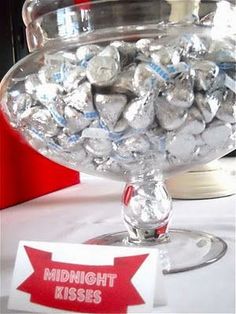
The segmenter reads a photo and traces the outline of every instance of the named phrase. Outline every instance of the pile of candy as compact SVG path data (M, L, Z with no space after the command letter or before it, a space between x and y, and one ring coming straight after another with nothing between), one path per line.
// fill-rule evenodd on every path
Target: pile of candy
M172 169L205 160L210 156L217 157L231 149L235 142L236 109L235 96L235 51L229 42L216 41L186 31L177 37L143 38L134 42L114 41L107 45L92 44L80 46L73 50L44 54L43 63L38 72L27 76L24 81L17 82L9 89L5 107L13 124L22 131L32 146L48 157L62 164L78 170L108 174L114 177L121 177L126 171L138 166L145 160L150 158L156 162L161 170L168 174Z

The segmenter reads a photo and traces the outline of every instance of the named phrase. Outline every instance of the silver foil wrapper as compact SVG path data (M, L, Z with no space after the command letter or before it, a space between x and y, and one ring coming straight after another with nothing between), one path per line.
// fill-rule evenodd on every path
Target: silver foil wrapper
M112 144L110 140L109 139L99 138L90 138L85 140L84 145L85 149L92 155L98 157L103 157L110 156L112 149Z
M79 85L77 89L72 91L72 92L67 94L63 99L66 104L67 105L73 107L77 110L83 113L88 113L88 120L90 119L89 117L89 113L91 113L91 118L93 113L94 113L94 117L98 116L96 115L93 103L93 97L92 93L91 86L88 82L82 83L84 84ZM93 119L92 117L91 120Z
M99 165L98 165L96 169L98 172L105 173L112 173L121 175L122 169L118 162L113 159L109 158L109 159L105 161Z
M158 97L156 101L156 107L155 105L156 113L156 117L159 123L162 128L169 131L177 129L181 126L182 126L186 119L188 115L187 111L183 108L171 105L164 97Z
M73 165L75 169L79 169L83 164L83 166L91 164L92 163L92 159L88 157L88 155L84 148L83 149L82 143L78 135L67 136L66 134L61 134L57 137L57 141L60 146L63 150L62 158L64 156L68 163Z
M196 142L195 137L191 134L180 133L178 132L176 133L172 132L167 135L166 146L166 148L168 152L171 156L175 158L181 163L183 162L190 161L193 159L194 154L196 154Z
M47 141L43 134L40 132L36 132L38 131L33 128L29 127L30 128L24 128L23 130L23 134L26 139L31 146L42 154L49 157L50 151L49 153L49 149L47 146ZM51 152L51 155L53 155L53 152Z
M120 70L119 63L114 59L110 57L96 56L95 55L88 63L88 65L86 71L87 77L90 83L97 86L111 86L116 80L118 76Z
M126 119L124 118L122 118L118 120L113 130L113 131L118 133L123 132L128 129L129 125Z
M136 42L136 46L137 50L148 57L150 56L150 46L153 41L153 39L147 38L143 38L145 39L141 39Z
M63 132L57 136L57 141L58 143L62 148L63 149L67 151L78 151L81 149L85 152L82 146L82 142L83 142L80 135L77 134L69 135L67 133Z
M118 65L120 62L120 54L118 49L114 46L108 45L110 46L106 46L99 54L99 56L105 57L109 57L117 61Z
M101 53L101 47L93 44L94 45L87 45L79 47L76 52L76 57L79 62L84 61L88 61L98 54L100 51Z
M160 39L156 39L152 40L149 46L149 50L151 53L159 50L164 46L168 46L169 42L166 37L164 37Z
M96 108L99 113L100 118L103 123L107 126L109 130L113 130L119 119L127 103L127 98L125 95L119 94L110 94L104 95L100 94L96 94L94 98Z
M180 74L174 81L172 86L166 91L166 98L171 105L176 106L183 108L187 108L191 107L194 101L194 96L193 85L194 87L193 76L189 73L183 73L185 74Z
M209 48L208 55L208 59L213 61L217 63L231 63L231 62L235 63L236 61L235 43L231 42L227 42L224 40L213 40Z
M50 137L52 137L58 134L59 132L58 126L53 118L51 114L46 108L42 109L40 109L36 107L32 107L32 108L28 110L27 115L26 114L22 116L23 122L24 123L26 123L30 125L30 129L36 130L35 131L35 133L42 134L43 138Z
M187 59L193 59L201 57L206 54L207 50L207 48L205 44L196 34L186 33L184 35L179 38L177 42L177 46L181 49L181 54Z
M180 53L177 49L170 47L161 47L160 49L152 53L151 52L151 57L154 63L157 64L167 65L170 64L178 64L180 61Z
M35 103L31 96L25 93L19 94L21 93L10 93L7 100L7 105L8 106L4 105L4 110L11 120L12 127L16 127L21 125L21 121L26 117L26 118L31 114L32 110L32 108L35 104Z
M212 123L208 125L208 126L205 130L201 135L203 140L209 147L213 148L218 149L225 146L230 139L232 135L232 127L230 123L226 123L217 119L215 119Z
M64 114L66 122L66 127L65 129L67 133L72 135L73 134L81 131L90 125L91 121L85 118L83 114L74 108L69 106L66 106L65 109Z
M124 71L119 74L116 81L115 82L112 87L112 91L119 93L128 95L133 96L136 94L137 90L134 86L133 81L136 67L133 65L132 65Z
M212 92L219 89L224 89L225 86L226 74L224 71L220 71L211 85L209 90L208 91L208 92Z
M133 100L127 105L124 111L124 117L128 122L129 125L133 128L138 130L140 129L144 129L151 125L153 123L155 115L154 108L154 98L153 94L150 93L145 96L140 97Z
M58 99L56 103L50 103L46 105L46 107L51 114L51 115L55 122L59 127L65 127L66 125L66 121L64 117L64 109L65 105L63 101L59 98Z
M155 83L156 85L157 78L154 72L150 69L146 63L140 63L136 68L134 75L133 82L134 89L138 95L143 96L145 95L152 90L152 89Z
M58 96L62 94L63 93L63 89L60 85L51 83L44 83L46 84L38 85L35 92L35 100L36 100L45 105L46 105L49 103L55 102L57 100Z
M137 54L137 49L135 43L131 43L123 41L115 41L110 44L110 45L115 47L118 49L120 56L120 65L122 69L123 69L131 64L135 62L135 58Z
M96 120L92 121L89 127L84 129L81 136L84 139L88 138L95 139L100 139L98 138L104 139L108 139L109 137L109 131L105 128L102 127L100 122L97 118Z
M74 90L85 80L86 76L86 72L84 68L79 66L77 66L76 69L73 70L68 73L63 81L63 85L64 89L68 92L70 92Z
M201 112L203 116L206 123L208 123L212 121L216 114L219 108L222 98L222 92L219 90L217 90L210 94L208 93L204 94L198 93L196 94L195 99L197 106Z
M38 74L38 76L40 80L43 84L48 83L58 84L62 85L68 74L70 72L76 67L69 63L65 63L62 61L54 65L48 66L49 65L44 65L40 70Z
M133 160L138 159L144 156L146 152L150 149L150 143L146 135L137 135L139 134L131 136L129 138L113 143L114 153L115 151L115 157L121 162L125 162L123 163L129 162Z
M192 107L188 112L188 114L187 118L184 123L179 130L179 132L183 132L183 133L196 135L202 133L204 130L206 126L206 123L200 111L200 110L195 107Z
M26 93L31 94L29 95L34 95L36 93L37 87L41 85L42 83L39 78L38 74L32 74L28 76L25 81L25 89Z
M211 89L214 84L215 80L219 73L219 67L214 63L210 61L204 60L206 61L202 60L194 63L192 67L195 72L195 86L198 91L204 90L205 91Z
M154 123L150 128L146 130L146 133L145 133L148 138L150 143L151 143L151 147L152 151L157 152L158 152L164 156L165 155L166 147L166 131L161 128L156 124Z
M233 124L236 123L236 94L230 90L226 90L223 96L220 104L220 108L218 110L216 114L216 117L220 120L225 121L223 122L228 122Z

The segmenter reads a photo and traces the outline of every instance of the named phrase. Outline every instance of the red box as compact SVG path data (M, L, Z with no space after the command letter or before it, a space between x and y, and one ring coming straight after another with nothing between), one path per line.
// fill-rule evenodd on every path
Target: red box
M68 169L55 163L40 155L25 143L18 133L12 129L6 121L1 111L0 113L0 209L1 209L29 200L54 191L71 185L79 183L79 173Z

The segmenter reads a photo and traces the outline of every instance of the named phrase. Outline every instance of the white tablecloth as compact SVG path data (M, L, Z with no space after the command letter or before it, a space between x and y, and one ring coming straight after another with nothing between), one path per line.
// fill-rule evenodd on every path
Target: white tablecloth
M18 313L6 310L17 247L20 240L81 243L95 236L111 232L124 230L120 212L120 199L123 188L123 183L86 176L83 176L81 184L2 211L1 216L1 240L2 246L1 250L2 276L1 303L1 313ZM223 238L228 243L228 250L226 254L220 261L203 268L183 273L168 275L164 277L168 301L168 305L153 309L155 313L235 313L235 247L234 243L235 237L235 208L236 200L235 196L217 199L193 201L174 201L172 227L199 230L212 233Z

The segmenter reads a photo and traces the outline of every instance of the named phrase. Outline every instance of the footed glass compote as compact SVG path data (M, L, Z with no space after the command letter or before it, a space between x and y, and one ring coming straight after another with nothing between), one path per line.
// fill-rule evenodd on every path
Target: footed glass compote
M3 111L11 124L34 149L55 162L76 170L97 176L102 176L126 182L123 198L122 210L127 231L103 236L87 241L94 244L156 246L160 249L164 273L184 271L212 263L225 254L226 246L224 241L212 235L195 231L169 229L172 203L164 184L165 179L177 173L219 158L235 148L236 128L235 79L235 46L236 32L234 20L235 8L228 1L214 2L195 0L182 1L164 0L97 1L80 4L72 0L27 0L24 6L23 13L30 55L19 62L9 71L1 82L0 97Z
M164 274L181 272L205 266L218 260L224 255L227 249L227 245L221 238L203 232L181 229L169 229L169 222L171 217L172 207L172 200L165 187L162 176L158 171L153 169L146 172L140 172L135 175L129 177L123 194L122 203L123 203L122 210L124 221L127 231L108 234L87 241L88 244L113 245L118 246L122 245L129 246L144 246L149 247L156 246L159 250Z

